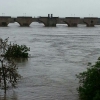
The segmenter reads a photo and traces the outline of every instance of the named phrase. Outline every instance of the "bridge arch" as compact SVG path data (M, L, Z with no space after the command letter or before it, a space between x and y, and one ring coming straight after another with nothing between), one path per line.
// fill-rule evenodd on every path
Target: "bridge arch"
M0 26L5 27L7 27L11 20L11 17L9 16L0 16Z
M68 26L69 28L70 26L70 24L68 22L64 21Z
M68 24L68 27L77 27L77 26L80 21L80 17L66 17L64 20L65 23Z
M46 27L56 27L58 17L40 17L39 20L39 22L43 23L45 26Z
M98 18L96 17L85 17L83 20L83 21L86 25L88 27L94 27L94 25L96 25L98 21Z
M17 17L15 21L18 23L20 24L18 25L25 27L29 27L30 25L33 21L32 17L23 17L19 16L21 17Z
M46 26L47 26L46 22L41 20L39 20L39 23L43 23L45 27Z

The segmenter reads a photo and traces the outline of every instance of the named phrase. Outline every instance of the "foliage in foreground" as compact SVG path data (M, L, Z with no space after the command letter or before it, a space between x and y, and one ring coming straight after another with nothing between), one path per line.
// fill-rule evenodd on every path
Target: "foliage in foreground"
M8 47L8 48L5 54L5 57L9 57L20 58L28 58L28 52L30 49L25 45L20 45L22 46L15 44L11 45L11 43Z
M28 51L30 51L30 47L29 49L26 45L21 45L21 46L17 44L13 44L15 43L11 44L11 42L9 45L8 42L8 38L4 40L1 40L0 43L1 41L0 45L1 43L0 48L2 53L2 57L3 56L7 58L9 57L16 58L28 58L29 56Z
M22 77L18 74L17 69L18 69L16 65L11 59L11 61L7 61L6 59L1 60L0 58L0 64L1 62L0 69L0 87L5 90L5 94L6 93L6 89L10 87L10 86L15 87L17 83L17 81Z
M93 65L89 64L89 68L86 69L88 70L81 73L78 75L77 74L77 78L79 78L79 80L80 86L78 88L79 96L80 100L100 100L100 58L98 58L98 61Z
M18 73L17 69L18 69L16 65L13 60L15 58L28 58L28 54L29 48L25 46L27 45L22 45L20 46L16 44L11 45L11 42L8 46L8 38L4 40L0 39L0 88L4 89L5 90L5 94L7 89L7 88L11 86L14 87L15 87L17 82L18 82L19 78L21 78L21 77Z

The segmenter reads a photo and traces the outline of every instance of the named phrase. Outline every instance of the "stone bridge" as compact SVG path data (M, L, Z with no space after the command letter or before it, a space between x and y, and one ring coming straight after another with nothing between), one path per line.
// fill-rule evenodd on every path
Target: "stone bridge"
M94 17L86 17L82 18L78 17L64 17L66 18L53 17L53 15L48 14L48 17L40 17L34 18L36 17L33 18L29 16L19 16L16 18L12 18L9 16L0 16L0 24L1 28L3 26L8 26L9 23L14 23L15 22L19 23L19 25L24 27L29 26L31 26L29 25L33 22L37 22L42 23L47 27L56 27L56 24L68 24L68 27L77 27L78 24L86 24L87 27L94 27L96 25L100 25L100 18Z
M47 27L56 27L57 22L58 18L59 17L53 17L52 13L50 17L50 14L48 14L48 17L41 17L39 18L39 22L41 22Z
M15 20L15 22L18 22L20 26L29 27L30 25L34 20L32 17L27 17L21 16L23 17L17 17Z
M78 25L80 21L80 17L65 17L65 19L63 20L67 25L68 23L68 27L77 27L77 25Z
M10 24L11 17L9 16L0 16L0 26L4 27L8 26L9 22Z
M97 17L84 17L83 21L87 26L88 27L94 27L94 25L97 25L98 19Z

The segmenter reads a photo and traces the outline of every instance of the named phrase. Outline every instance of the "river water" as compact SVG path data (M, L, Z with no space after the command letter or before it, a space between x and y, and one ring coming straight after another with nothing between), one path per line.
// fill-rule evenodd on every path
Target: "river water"
M31 55L29 59L25 61L19 61L17 64L19 73L23 76L19 82L18 83L17 88L7 90L7 94L5 96L3 90L0 90L0 100L78 100L78 94L76 89L79 85L78 84L78 80L75 75L86 70L88 61L89 62L95 62L100 55L100 27L99 25L91 28L88 27L88 28L84 25L80 25L79 24L77 28L70 28L63 24L62 25L60 24L55 27L49 28L51 27L46 27L45 28L43 24L36 23L32 23L30 27L19 27L19 24L15 23L11 24L10 23L8 27L0 27L0 37L4 39L8 37L10 42L20 44L18 45L24 44L31 48L29 54Z

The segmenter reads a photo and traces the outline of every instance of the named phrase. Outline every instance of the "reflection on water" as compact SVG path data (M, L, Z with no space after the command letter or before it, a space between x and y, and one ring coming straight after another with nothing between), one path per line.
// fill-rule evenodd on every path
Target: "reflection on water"
M8 91L6 96L4 95L2 90L0 90L0 100L78 100L78 94L76 90L76 89L78 85L78 81L76 78L75 74L77 74L82 71L86 70L88 62L94 62L100 55L100 26L97 26L93 28L88 28L84 25L79 25L78 28L70 28L65 26L67 25L59 25L58 24L56 28L48 28L43 26L43 24L34 23L33 22L29 28L25 27L19 27L19 25L15 23L16 24L10 24L9 27L5 28L0 28L0 36L4 39L8 37L9 37L10 41L21 45L25 44L25 45L29 46L31 51L29 52L31 56L29 59L23 61L23 59L19 60L18 58L16 61L18 64L19 70L18 68L19 73L23 76L21 80L19 81L16 89L11 89Z
M28 62L28 58L14 58L14 60L13 58L14 62L19 63L27 63Z
M8 93L3 95L2 97L0 94L0 100L18 100L17 97L16 93L13 91L12 94Z

